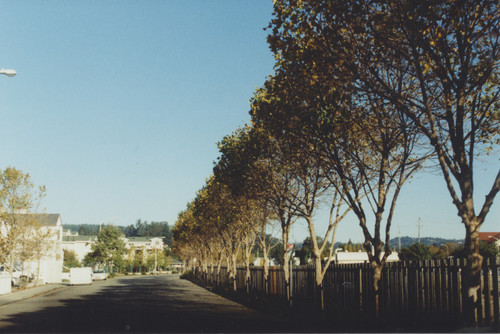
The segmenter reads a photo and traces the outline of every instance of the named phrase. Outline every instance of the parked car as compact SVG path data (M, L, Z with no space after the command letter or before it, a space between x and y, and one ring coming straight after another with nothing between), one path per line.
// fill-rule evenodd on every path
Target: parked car
M11 285L14 286L18 286L20 281L21 277L26 279L27 277L28 276L23 276L21 271L18 270L14 267L12 271L11 281ZM10 273L9 272L9 271L4 265L0 266L0 272Z
M93 273L93 280L106 280L107 278L107 273L103 270L94 270Z

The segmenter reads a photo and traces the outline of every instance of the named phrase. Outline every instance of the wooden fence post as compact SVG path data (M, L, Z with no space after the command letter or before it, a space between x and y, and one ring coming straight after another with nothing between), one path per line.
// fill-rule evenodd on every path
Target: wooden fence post
M499 275L500 267L497 259L495 265L491 266L492 272L492 285L493 289L492 293L493 297L493 322L497 330L500 326L500 308L499 301L500 303L499 296Z

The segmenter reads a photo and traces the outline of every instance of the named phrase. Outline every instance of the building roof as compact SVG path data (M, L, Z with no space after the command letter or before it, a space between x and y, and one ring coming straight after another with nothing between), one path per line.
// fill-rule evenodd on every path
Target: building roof
M41 224L39 225L46 226L57 226L57 224L60 218L60 214L16 214L16 217L21 220L27 219L25 220L31 219L35 220Z
M152 243L154 239L159 239L162 245L163 243L162 237L128 237L124 239L126 239L127 243L132 244L142 244L147 243L145 244L150 244Z
M130 242L149 242L151 241L151 237L127 237L126 239Z
M87 236L81 235L75 236L71 236L65 235L67 236L63 236L63 242L67 242L84 241L95 241L96 237L97 236Z
M500 232L479 232L479 239L480 241L484 241L488 243L493 242L499 241L500 239Z

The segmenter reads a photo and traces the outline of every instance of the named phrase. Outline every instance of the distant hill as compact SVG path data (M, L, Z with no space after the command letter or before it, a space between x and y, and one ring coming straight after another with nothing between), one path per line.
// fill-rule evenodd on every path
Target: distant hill
M428 246L435 245L439 246L448 243L463 243L463 239L448 239L433 237L420 237L420 243ZM401 247L403 248L411 246L413 244L418 243L418 238L405 236L401 238ZM390 239L391 249L399 247L399 238L398 237Z
M448 243L459 243L463 244L463 239L449 239L433 237L421 237L420 240L421 243L428 246L435 245L439 246ZM401 236L401 247L404 248L408 247L414 244L418 243L418 238L411 237L407 236ZM390 239L390 243L391 249L398 248L399 246L399 238L398 237ZM303 243L298 241L295 245L295 249L301 249ZM341 244L347 243L348 242L337 241L335 244L335 249Z

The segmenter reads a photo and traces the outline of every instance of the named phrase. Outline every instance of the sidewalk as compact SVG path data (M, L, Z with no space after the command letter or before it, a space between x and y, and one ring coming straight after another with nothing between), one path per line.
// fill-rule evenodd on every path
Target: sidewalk
M21 290L13 290L13 292L6 294L0 296L0 306L16 302L22 300L49 293L50 292L69 287L66 285L61 283L59 284L48 284L42 285Z

